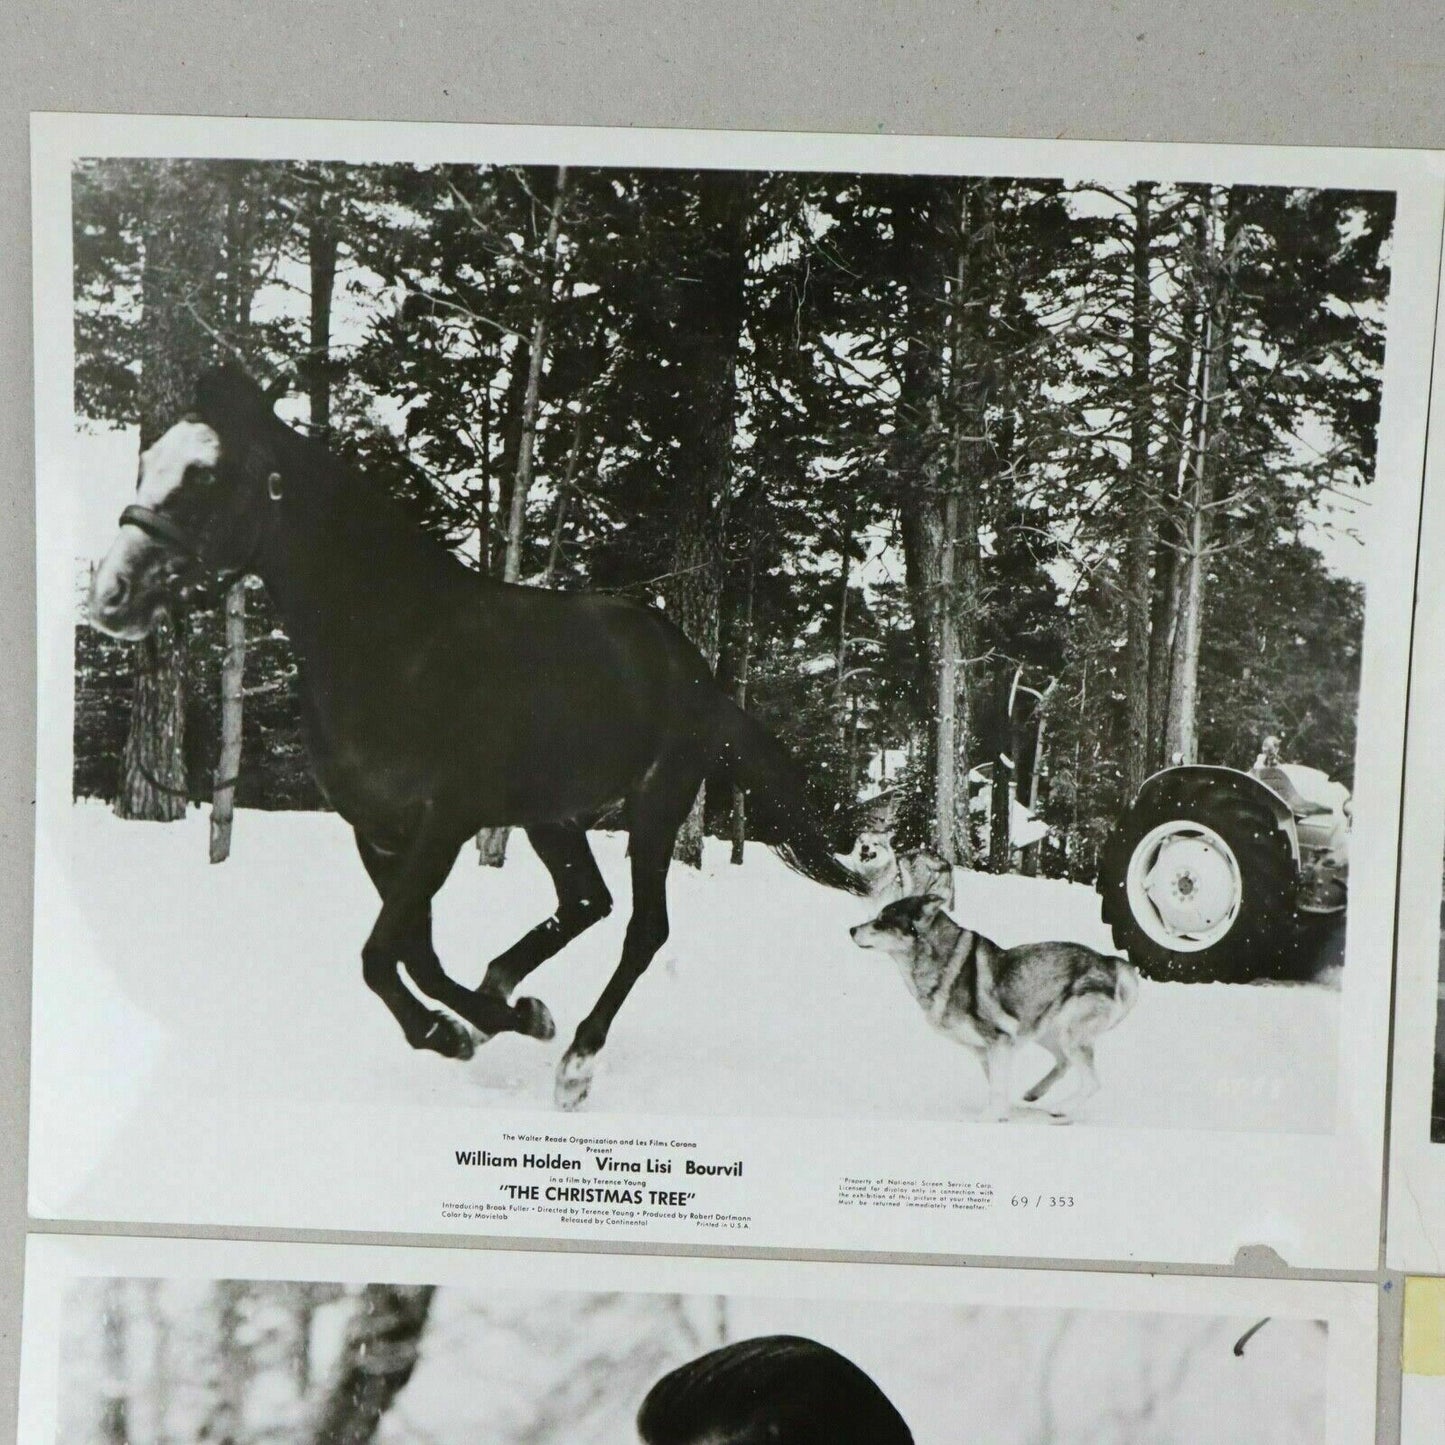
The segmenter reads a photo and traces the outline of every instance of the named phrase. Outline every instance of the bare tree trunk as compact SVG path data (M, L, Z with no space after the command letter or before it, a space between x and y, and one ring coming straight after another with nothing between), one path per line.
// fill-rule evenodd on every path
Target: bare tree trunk
M1198 378L1200 362L1198 307L1192 304L1186 307L1172 379L1173 404L1168 408L1165 421L1172 446L1163 463L1172 469L1173 481L1167 508L1161 496L1161 515L1166 525L1156 531L1149 642L1149 770L1157 769L1167 761L1166 732L1171 671L1178 611L1180 555L1188 519L1181 517L1197 420Z
M542 586L553 587L560 563L565 524L572 496L575 488L586 431L586 410L583 404L576 413L563 479L559 487L553 526L546 565L542 577Z
M1009 756L1002 749L996 750L993 767L990 803L989 865L992 872L1002 874L1010 872L1012 859L1012 840L1011 836L1013 783L1013 752L1011 719L1005 717L1004 735L1009 741Z
M1139 182L1133 187L1132 292L1129 520L1124 562L1126 615L1125 676L1127 711L1126 790L1132 799L1150 771L1150 633L1151 611L1150 569L1156 543L1158 502L1150 454L1152 425L1151 298L1150 275L1152 182Z
M950 282L948 391L951 471L944 500L938 583L938 688L935 709L935 823L937 851L950 863L968 867L973 865L973 837L970 810L971 707L968 658L975 639L979 564L978 541L978 440L966 441L965 436L983 437L979 357L969 355L970 270L968 260L974 221L969 183L963 182L958 189L954 264ZM978 197L985 225L992 205L986 190Z
M311 364L308 385L311 435L323 441L329 436L332 423L332 391L330 369L331 320L339 241L336 221L324 197L311 218L308 240L310 280L310 320L309 355Z
M1183 566L1184 570L1174 648L1166 741L1168 763L1190 765L1197 761L1198 732L1197 723L1197 695L1203 597L1203 570L1206 547L1203 510L1197 490ZM1196 459L1196 473L1203 473L1203 454Z
M501 868L505 864L510 828L506 826L480 828L475 837L475 841L479 866Z
M1041 781L1047 766L1047 755L1046 739L1049 702L1059 681L1056 677L1051 679L1038 699L1033 758L1030 774L1028 807L1031 815L1037 820L1040 801ZM1036 876L1041 843L1033 843L1023 848L1021 872L1026 876Z
M538 303L529 344L516 466L511 488L502 579L513 584L520 581L528 496L531 487L539 408L540 381L546 350L560 225L567 187L567 168L558 166L552 204L544 244ZM479 866L500 867L504 865L510 829L503 827L481 828L475 837Z
M230 853L236 788L241 761L244 696L244 670L246 646L244 577L235 579L224 598L225 651L221 676L221 742L216 772L213 779L208 860L213 864L225 861ZM248 190L251 184L249 168L238 166L228 170L226 249L227 277L225 319L234 339L243 346L249 329L254 289L252 274L253 242ZM313 253L312 274L312 355L316 355L316 267ZM330 301L328 292L325 315L329 318ZM332 241L332 271L336 242Z
M671 575L665 586L668 612L713 667L717 661L719 616L723 577L723 545L732 475L732 452L735 428L737 355L743 327L747 248L747 207L751 183L744 173L706 172L699 174L697 277L682 290L691 374L697 421L692 445L684 449L675 487ZM677 836L673 857L691 867L702 866L706 790L702 786Z
M221 745L212 792L209 859L213 864L225 861L230 853L235 794L241 761L246 632L245 619L245 579L239 577L227 590L224 606L225 628L225 651L221 674Z
M567 189L567 169L558 166L554 194L544 244L538 306L533 323L516 472L510 503L503 580L516 583L521 577L521 560L525 529L526 505L531 482L538 416L540 379L546 349L561 218Z
M895 226L904 254L905 309L902 318L903 348L888 465L898 496L899 537L904 563L904 581L911 615L917 712L922 719L935 710L939 675L939 627L944 598L939 579L946 530L937 485L942 462L936 453L942 442L936 427L938 400L942 389L943 305L948 283L939 218L945 202L942 183L920 176L902 184L896 207ZM916 735L922 766L936 779L936 718L932 727L922 723ZM934 797L929 832L936 847L939 843L940 826Z
M526 336L517 338L507 359L508 381L500 397L498 415L500 446L496 469L497 493L495 535L492 540L489 575L500 577L504 569L506 550L506 521L511 511L511 496L515 481L521 446L527 380L531 369L530 338Z
M192 406L195 377L213 355L210 331L220 319L219 285L226 212L225 187L215 170L205 162L153 161L143 221L142 308L140 327L141 372L138 385L141 450L145 450ZM135 650L136 671L129 731L121 762L115 811L121 817L173 822L184 817L186 809L184 746L186 639L184 622L171 619Z
M855 691L850 697L848 731L846 747L846 795L851 806L857 804L862 760L860 754L861 710L859 694ZM880 784L887 782L886 749L880 752Z
M99 1434L103 1445L130 1445L130 1395L127 1338L128 1315L125 1279L108 1280L103 1292L101 1325L103 1374Z
M491 450L492 442L492 420L493 404L490 380L481 395L480 496L477 510L478 560L479 570L485 575L492 575L492 517L493 499Z
M917 683L920 708L933 697L936 689L938 624L940 608L939 574L944 538L943 516L936 498L926 494L909 458L909 474L902 484L899 511L899 533L905 568L905 583L913 626L914 648L917 658Z
M755 591L755 557L750 555L749 560L745 606L735 696L738 706L745 709L747 704L753 633L753 618ZM731 842L730 864L740 865L744 862L746 831L746 804L744 791L735 785L732 791Z
M1156 547L1151 609L1149 660L1149 759L1146 771L1153 771L1165 762L1165 737L1177 602L1178 551L1172 539ZM1175 523L1171 519L1168 530L1173 531Z
M483 397L483 423L482 492L478 521L478 555L479 567L485 575L492 575L494 568L493 547L491 451L492 400L489 386ZM479 866L502 867L505 861L509 830L504 828L481 828L475 838ZM504 447L507 418L503 415ZM508 392L515 390L509 382Z
M1089 660L1086 656L1081 672L1078 708L1078 719L1075 729L1075 743L1071 792L1071 818L1066 863L1067 876L1074 881L1080 881L1086 876L1077 865L1076 849L1080 839L1080 805L1082 769L1082 742L1087 714L1089 670Z
M1195 450L1202 438L1206 357L1203 329L1195 344L1190 371L1188 410L1180 437L1171 535L1166 541L1168 564L1164 570L1165 592L1157 597L1151 644L1151 710L1157 707L1157 765L1168 765L1177 752L1171 740L1178 685L1179 631L1189 585L1188 557L1194 544L1193 529L1199 515L1193 507Z
M420 1347L434 1293L433 1287L369 1284L361 1291L326 1393L320 1401L304 1439L305 1445L368 1445L375 1439L380 1423L412 1375L420 1356Z
M840 749L845 746L847 731L846 684L848 656L848 592L850 580L854 500L850 494L841 509L838 526L840 558L840 569L838 587L838 608L835 655L834 702Z
M160 619L150 635L138 645L130 723L122 759L115 811L120 818L173 822L186 816L187 786L184 752L185 687L187 652L185 631L169 614Z
M959 828L956 708L958 692L959 644L957 628L954 567L959 505L957 486L950 487L944 501L943 530L939 578L940 595L937 693L935 705L935 787L936 843L939 854L952 865L961 862L967 834L966 815L963 831ZM965 811L967 806L967 778L963 788Z
M1213 201L1201 224L1205 296L1201 351L1198 414L1189 484L1188 517L1178 621L1174 642L1166 742L1167 757L1189 765L1197 761L1198 743L1197 703L1206 563L1209 547L1213 480L1208 467L1218 408L1222 404L1227 344L1226 289L1221 252L1215 232L1216 214Z

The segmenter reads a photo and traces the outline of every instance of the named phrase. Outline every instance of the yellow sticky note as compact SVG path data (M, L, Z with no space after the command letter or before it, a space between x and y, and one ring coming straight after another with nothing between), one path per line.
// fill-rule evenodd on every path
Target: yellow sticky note
M1445 1376L1445 1279L1430 1277L1411 1277L1406 1280L1402 1358L1402 1368L1408 1374Z

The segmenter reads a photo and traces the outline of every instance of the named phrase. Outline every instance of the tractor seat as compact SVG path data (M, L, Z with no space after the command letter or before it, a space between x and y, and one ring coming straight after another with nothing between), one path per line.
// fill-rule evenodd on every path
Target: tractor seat
M1254 776L1278 795L1290 809L1295 818L1301 820L1334 812L1330 805L1306 800L1283 769L1275 766L1263 766L1254 769Z

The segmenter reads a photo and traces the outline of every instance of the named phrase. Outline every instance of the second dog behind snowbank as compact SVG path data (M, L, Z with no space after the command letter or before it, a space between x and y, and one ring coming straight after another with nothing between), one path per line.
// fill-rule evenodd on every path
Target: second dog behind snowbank
M879 906L912 895L926 894L940 899L945 908L952 908L954 901L953 869L942 857L926 849L911 849L900 853L894 847L891 833L884 831L865 831L859 835L852 853L842 860L862 876L868 884L870 894Z
M849 930L858 947L884 952L897 962L911 993L936 1029L980 1054L990 1090L986 1118L1002 1121L1012 1116L1011 1075L1015 1052L1029 1040L1049 1051L1055 1066L1024 1095L1024 1103L1035 1104L1070 1072L1079 1080L1074 1094L1044 1109L1060 1122L1100 1088L1094 1057L1094 1042L1128 1014L1138 995L1138 975L1130 963L1075 943L1046 942L1003 949L977 932L962 928L948 916L939 897L919 893L888 904L875 918Z

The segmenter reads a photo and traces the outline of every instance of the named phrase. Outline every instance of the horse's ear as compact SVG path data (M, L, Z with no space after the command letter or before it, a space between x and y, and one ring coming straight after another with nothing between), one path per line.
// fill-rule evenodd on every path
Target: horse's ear
M197 379L195 391L196 408L204 419L213 426L270 416L272 412L272 402L258 384L239 367L227 364L205 371Z
M274 407L275 403L288 394L296 380L295 374L288 369L275 377L265 388L263 395L268 405Z

